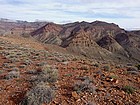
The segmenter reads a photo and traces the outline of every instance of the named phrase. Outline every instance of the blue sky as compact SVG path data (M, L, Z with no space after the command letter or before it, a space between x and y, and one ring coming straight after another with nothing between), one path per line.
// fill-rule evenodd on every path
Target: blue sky
M44 20L58 23L62 23L80 21L86 21L91 22L97 20L105 21L109 22L113 22L120 25L120 27L127 28L127 29L134 28L139 28L140 30L140 0L37 0L0 0L0 18L7 18L17 20L21 20L34 21L38 19L39 20Z

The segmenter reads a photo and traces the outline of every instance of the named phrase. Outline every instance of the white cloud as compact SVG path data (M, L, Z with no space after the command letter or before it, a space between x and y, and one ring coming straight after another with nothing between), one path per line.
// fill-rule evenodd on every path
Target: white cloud
M46 0L37 0L39 1L31 0L0 0L0 11L1 17L6 18L17 19L33 21L37 19L41 20L45 20L52 21L59 23L63 21L88 21L101 20L111 22L115 22L119 24L119 25L123 27L128 28L140 27L140 25L138 24L140 16L140 9L139 4L140 6L140 0L93 0Z

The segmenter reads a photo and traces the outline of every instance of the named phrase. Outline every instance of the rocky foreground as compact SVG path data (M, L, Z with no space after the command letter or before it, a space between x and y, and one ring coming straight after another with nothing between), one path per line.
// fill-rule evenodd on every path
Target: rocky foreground
M0 105L140 105L140 70L140 66L135 67L135 65L128 64L126 65L97 61L93 61L89 59L83 57L70 54L53 51L48 50L47 46L41 44L37 42L27 43L27 39L21 38L19 44L17 38L0 37L0 98Z

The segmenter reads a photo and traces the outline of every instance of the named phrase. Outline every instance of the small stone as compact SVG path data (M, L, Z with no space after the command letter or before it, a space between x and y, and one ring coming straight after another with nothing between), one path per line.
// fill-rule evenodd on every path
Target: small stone
M60 103L56 101L52 101L56 104L58 104Z
M86 98L86 96L83 96L83 98Z
M67 105L68 103L67 104L66 100L63 100L61 104L58 105Z
M116 85L118 82L119 84L119 80L115 80Z
M62 62L62 64L66 65L70 62Z
M81 100L82 99L77 99L76 102L80 102Z
M137 81L140 82L140 78L136 78Z
M72 97L74 97L76 99L80 98L79 97L79 96L75 90L73 93L72 91Z

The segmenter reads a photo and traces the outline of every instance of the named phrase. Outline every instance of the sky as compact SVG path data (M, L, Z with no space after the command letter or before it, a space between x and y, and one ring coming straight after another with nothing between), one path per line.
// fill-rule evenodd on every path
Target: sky
M5 18L17 20L36 21L34 20L48 21L58 23L66 23L78 21L83 21L92 22L97 20L101 21L105 21L111 23L115 23L119 25L121 27L127 29L140 29L140 0L0 0L0 18Z

